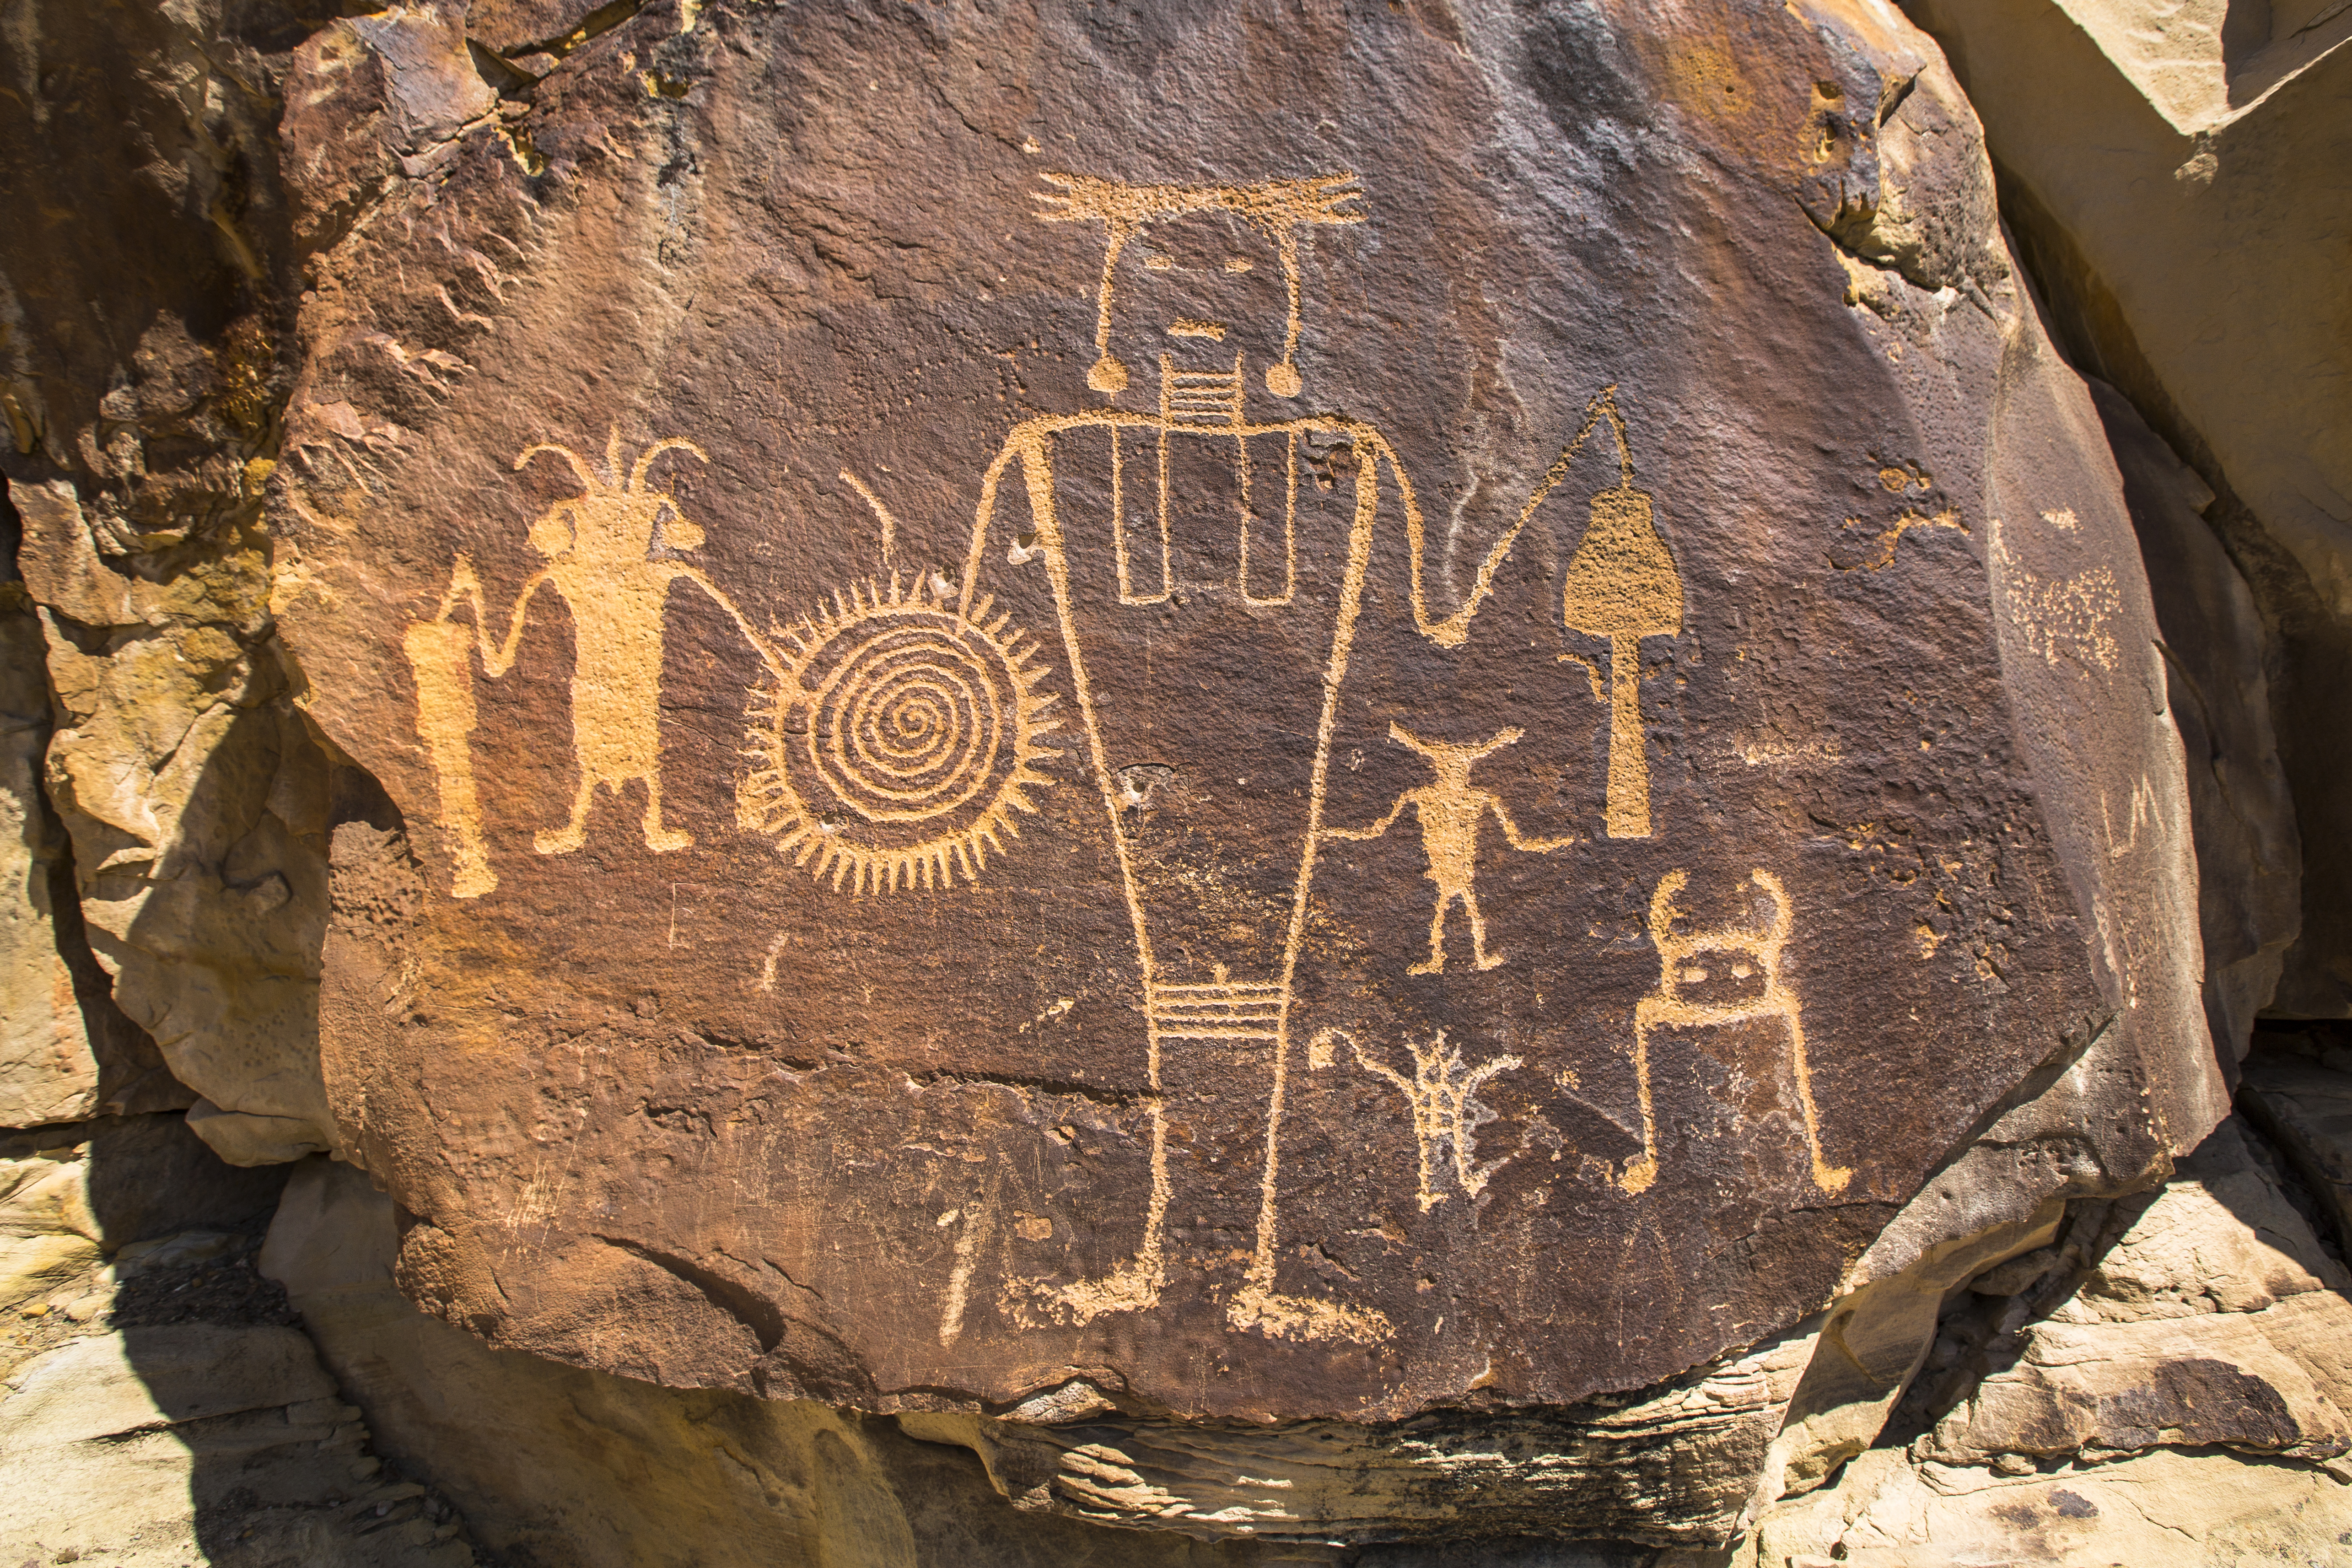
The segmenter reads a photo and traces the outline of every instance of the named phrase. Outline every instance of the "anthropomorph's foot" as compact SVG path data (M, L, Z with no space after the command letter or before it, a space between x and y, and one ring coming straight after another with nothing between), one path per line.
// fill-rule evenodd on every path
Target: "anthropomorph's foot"
M1391 1337L1394 1330L1387 1318L1376 1310L1349 1308L1332 1301L1278 1294L1253 1282L1235 1294L1227 1312L1228 1322L1236 1330L1255 1330L1274 1338L1305 1341L1335 1341L1373 1344Z
M1081 1326L1108 1313L1153 1310L1158 1304L1165 1272L1156 1260L1138 1257L1121 1265L1104 1277L1057 1286L1037 1281L1022 1281L1007 1288L1003 1301L1009 1315L1019 1317L1022 1308L1033 1304L1043 1309L1052 1320L1068 1326Z
M1658 1172L1658 1164L1654 1158L1645 1156L1631 1162L1619 1180L1619 1186L1629 1194L1639 1194L1654 1183Z
M541 855L554 855L569 853L577 850L584 842L584 826L572 825L562 829L540 831L534 837L534 847Z
M648 824L645 830L645 841L649 850L657 853L673 852L689 847L696 842L691 833L684 830L664 827L655 824Z

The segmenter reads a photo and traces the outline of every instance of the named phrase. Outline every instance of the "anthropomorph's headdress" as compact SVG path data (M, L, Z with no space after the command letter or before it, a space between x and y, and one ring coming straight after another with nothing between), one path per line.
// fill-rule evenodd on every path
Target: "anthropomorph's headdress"
M1297 226L1303 224L1339 225L1363 222L1363 214L1341 208L1363 195L1353 173L1314 178L1270 180L1246 185L1141 185L1088 176L1047 173L1044 177L1062 192L1038 192L1044 222L1100 221L1108 236L1100 287L1097 341L1099 356L1088 373L1088 386L1106 394L1117 393L1128 384L1128 370L1109 351L1115 270L1124 244L1152 222L1202 211L1229 211L1259 227L1275 245L1283 267L1287 295L1287 321L1281 360L1265 373L1267 390L1283 396L1296 395L1302 386L1294 361L1300 330L1299 278Z

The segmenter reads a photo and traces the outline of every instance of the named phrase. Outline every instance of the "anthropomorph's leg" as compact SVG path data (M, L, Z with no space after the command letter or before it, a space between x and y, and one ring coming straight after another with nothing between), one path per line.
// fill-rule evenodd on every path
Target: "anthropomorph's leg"
M647 803L643 820L644 837L649 850L658 853L680 850L691 847L695 841L692 834L682 829L667 828L662 825L659 775L657 767L645 775Z
M1655 998L1645 998L1636 1005L1633 1058L1643 1132L1643 1153L1629 1164L1618 1183L1628 1194L1639 1194L1654 1183L1658 1173L1654 1117L1648 1064L1649 1034L1653 1026L1649 1014Z
M1447 910L1458 895L1455 891L1441 888L1435 899L1429 935L1429 956L1426 962L1410 966L1408 973L1423 974L1442 973L1444 961L1444 938Z
M1374 1309L1351 1307L1316 1295L1286 1295L1276 1289L1280 1147L1286 1086L1286 1029L1270 1042L1273 1082L1264 1118L1264 1140L1255 1243L1244 1285L1232 1298L1225 1315L1232 1327L1297 1341L1335 1341L1372 1343L1390 1338L1394 1330L1387 1317Z
M1853 1173L1851 1168L1829 1165L1821 1147L1818 1122L1818 1113L1811 1089L1805 1041L1798 1008L1791 997L1786 1005L1784 1014L1790 1037L1793 1071L1801 1103L1814 1181L1824 1193L1834 1194L1843 1191Z
M534 837L534 847L538 853L544 855L564 854L577 850L584 841L586 818L599 781L584 771L567 823L561 830L542 830Z
M1459 896L1470 925L1473 940L1475 967L1480 971L1488 971L1503 963L1505 960L1501 955L1489 955L1485 948L1483 921L1473 889L1465 888Z

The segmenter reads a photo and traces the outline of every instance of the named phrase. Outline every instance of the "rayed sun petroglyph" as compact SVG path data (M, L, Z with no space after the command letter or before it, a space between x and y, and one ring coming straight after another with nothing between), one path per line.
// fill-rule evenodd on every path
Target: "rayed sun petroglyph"
M667 590L688 578L725 612L764 672L749 689L746 763L732 783L739 829L768 839L812 898L958 892L1010 854L1057 784L1104 836L1132 941L1150 1195L1107 1268L1006 1279L995 1300L1014 1321L1075 1324L1157 1307L1171 1279L1171 1215L1244 1176L1171 1150L1170 1064L1225 1061L1248 1090L1255 1235L1221 1297L1228 1327L1294 1341L1377 1343L1398 1331L1384 1314L1291 1277L1284 1242L1284 1142L1302 958L1325 847L1417 830L1430 895L1426 955L1407 972L1440 987L1507 965L1516 955L1477 897L1482 851L1568 860L1656 832L1641 686L1643 642L1683 636L1685 587L1651 494L1635 484L1634 447L1612 384L1587 403L1579 426L1444 613L1432 609L1424 511L1394 444L1371 422L1334 412L1301 413L1301 230L1365 222L1351 174L1232 185L1158 185L1051 174L1043 219L1100 225L1104 244L1089 387L1106 405L1021 421L984 469L960 574L904 569L900 520L864 479L840 472L881 525L880 573L763 629L688 555L705 537L646 474L663 453L706 454L683 437L654 442L625 472L616 433L601 472L563 447L528 448L568 460L582 488L531 524L528 542L549 561L521 584L500 638L470 558L458 554L436 614L407 629L419 740L436 777L457 898L496 889L473 778L476 682L512 668L533 594L555 586L575 626L572 723L579 784L566 821L537 835L541 856L581 847L597 790L641 786L646 848L674 853L694 841L663 818L659 723ZM1373 820L1328 821L1334 738L1377 548L1402 563L1399 637L1455 660L1528 528L1605 424L1616 462L1570 549L1559 549L1558 632L1594 689L1546 717L1606 745L1605 778L1579 781L1591 832L1530 834L1474 771L1506 769L1523 727L1442 741L1447 713L1390 722L1387 737L1428 768ZM1780 880L1759 868L1751 882L1774 908L1759 926L1676 934L1679 870L1659 882L1648 921L1662 973L1630 1022L1643 1146L1617 1185L1638 1195L1659 1177L1649 1046L1656 1030L1770 1019L1785 1027L1818 1185L1836 1193L1849 1174L1822 1158L1799 1005L1780 967L1796 917ZM1515 1050L1471 1062L1442 1028L1405 1044L1410 1073L1357 1041L1370 1024L1317 1033L1307 1065L1332 1066L1337 1044L1402 1098L1417 1145L1422 1212L1458 1196L1474 1211L1507 1158L1477 1159L1483 1087L1526 1064ZM1170 649L1279 634L1290 668L1237 659L1167 673L1181 721L1137 730L1129 652L1182 614ZM1293 778L1235 776L1227 742L1281 702L1281 731L1302 737ZM1247 866L1217 833L1153 835L1141 776L1175 781L1211 824L1247 823ZM1727 953L1756 994L1727 1002L1689 994L1701 955ZM942 1344L966 1331L979 1219L965 1230ZM1202 313L1216 287L1271 289L1260 319ZM1349 484L1310 533L1302 490ZM1467 927L1467 964L1447 965L1449 916ZM1163 229L1202 224L1190 251L1156 243ZM769 948L757 992L775 995L777 948Z
M738 786L739 820L747 830L775 835L777 848L838 890L867 893L975 880L989 856L1019 833L1015 815L1034 812L1028 793L1052 782L1036 766L1062 754L1038 744L1055 721L1046 715L1055 698L1036 689L1047 672L1034 661L1037 649L983 599L969 615L940 605L926 579L908 585L894 572L887 582L861 584L783 635L785 670L757 709L747 752L756 767Z

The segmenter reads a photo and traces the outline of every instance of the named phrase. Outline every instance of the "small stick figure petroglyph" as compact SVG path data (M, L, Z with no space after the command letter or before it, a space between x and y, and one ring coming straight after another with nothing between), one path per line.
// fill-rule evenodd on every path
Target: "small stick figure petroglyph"
M1502 731L1483 743L1453 743L1425 740L1391 722L1390 740L1419 753L1430 763L1436 776L1433 783L1405 793L1380 821L1360 829L1325 828L1326 839L1365 841L1380 837L1409 807L1416 813L1430 867L1424 875L1437 886L1426 962L1411 966L1409 973L1423 974L1443 972L1444 964L1444 931L1448 908L1459 901L1471 928L1475 967L1482 972L1500 966L1507 959L1486 950L1484 923L1475 893L1477 837L1486 815L1492 813L1513 848L1542 854L1577 843L1577 837L1530 839L1520 831L1498 795L1471 785L1470 771L1477 762L1525 736L1517 727Z

